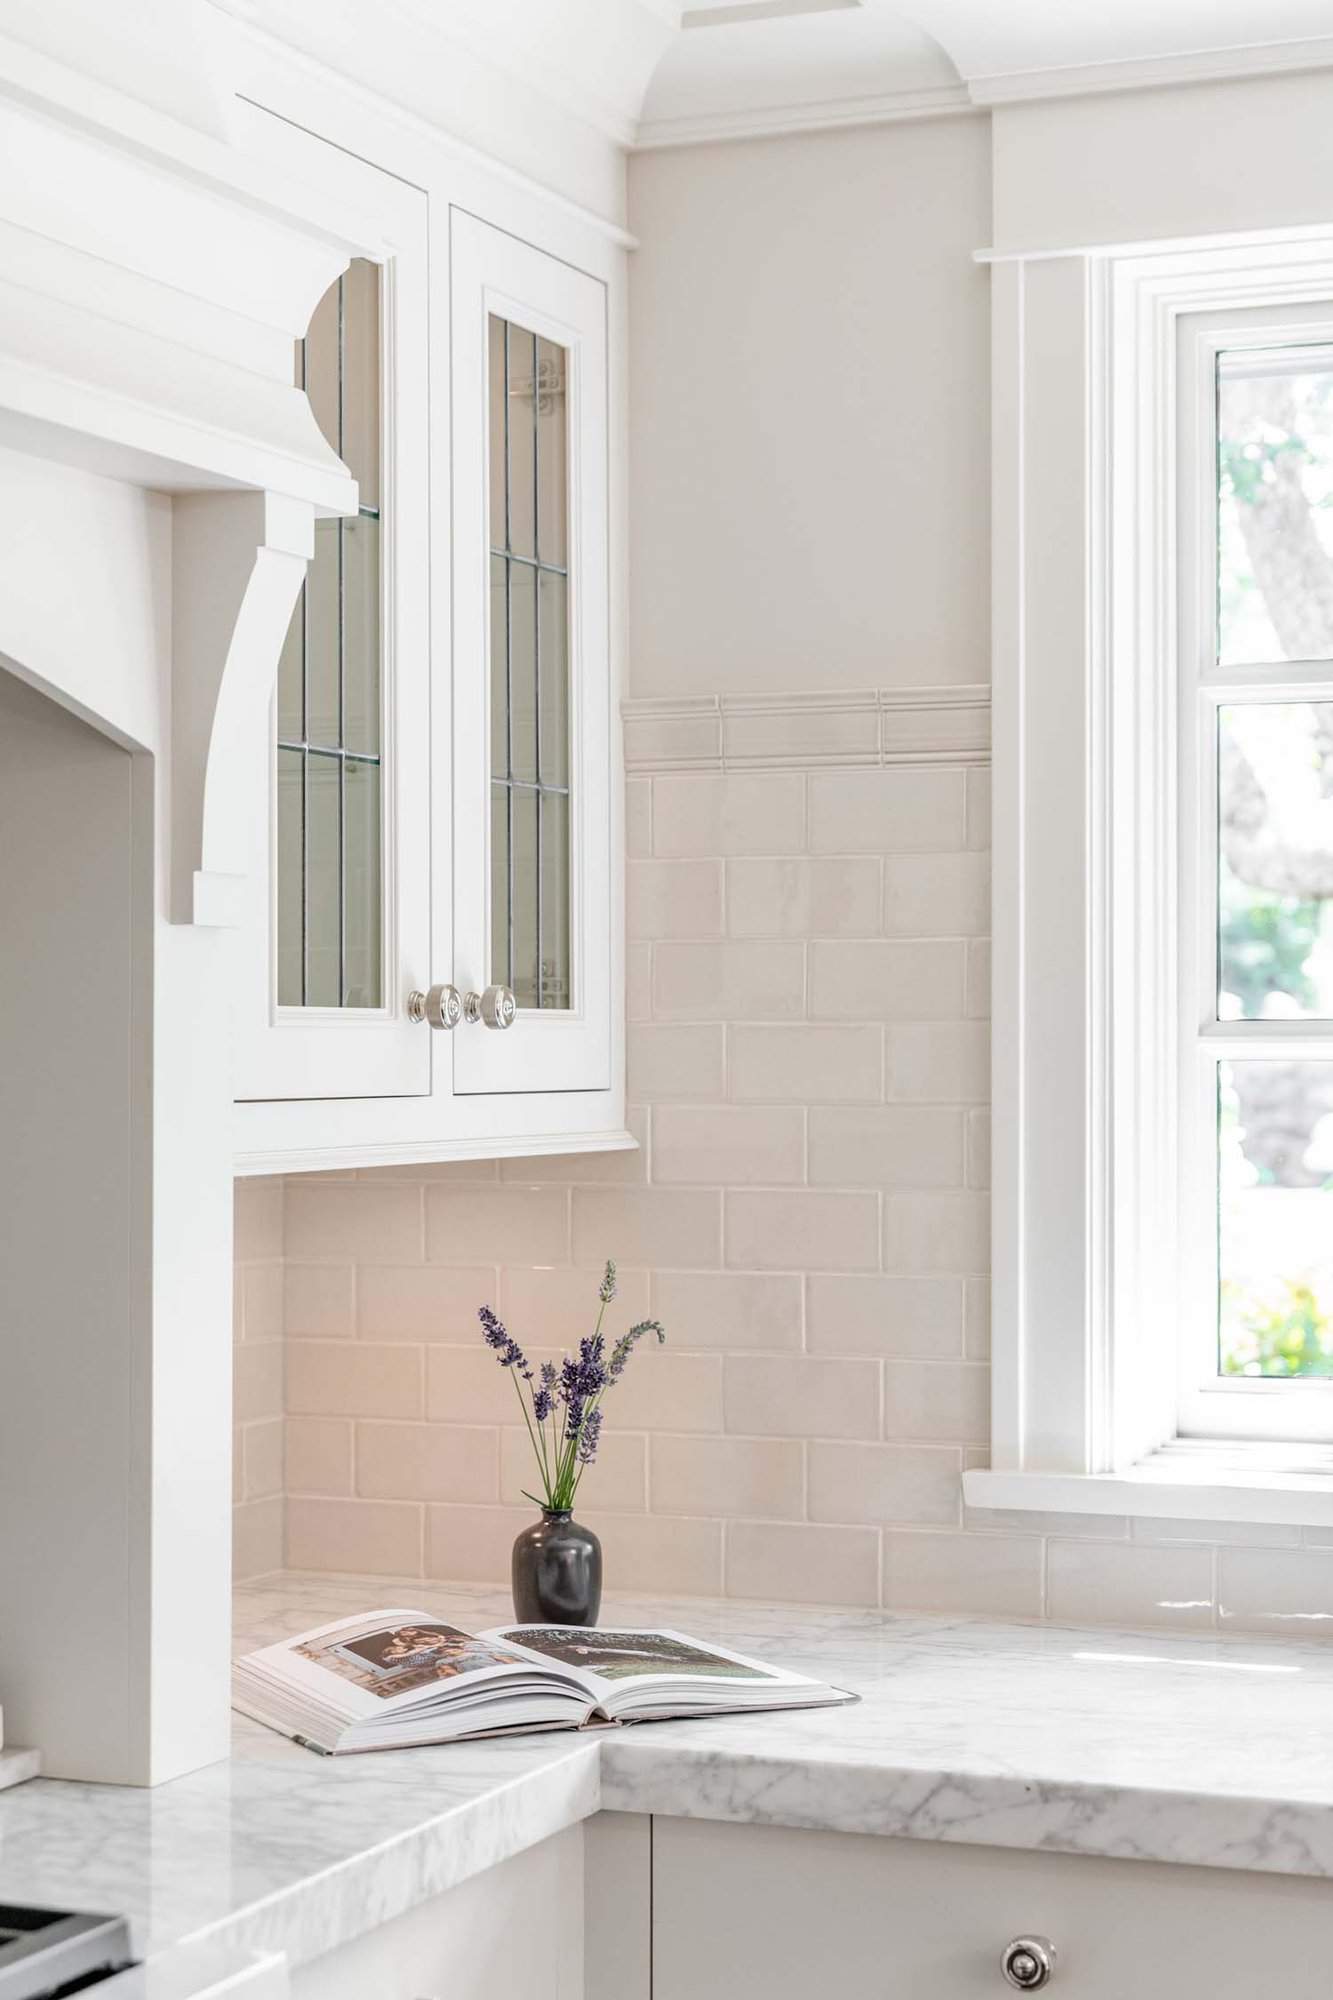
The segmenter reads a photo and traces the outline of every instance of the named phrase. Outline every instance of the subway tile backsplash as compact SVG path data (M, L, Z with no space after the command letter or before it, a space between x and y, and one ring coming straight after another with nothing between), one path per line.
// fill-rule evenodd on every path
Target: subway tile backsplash
M1167 1626L1309 1632L1333 1599L1333 1555L1286 1530L1178 1534L1166 1524L969 1513L961 1504L963 1466L986 1462L989 1360L989 773L979 746L984 700L879 715L873 695L820 730L816 703L712 714L631 716L628 798L629 1117L640 1151L241 1183L237 1189L236 1562L240 1574L291 1565L489 1582L505 1578L512 1538L530 1517L528 1449L509 1382L479 1341L475 1309L491 1301L538 1359L587 1331L605 1257L621 1269L614 1326L654 1313L667 1324L668 1347L641 1351L608 1409L609 1434L579 1504L603 1538L611 1581L640 1590ZM740 730L746 769L723 768L723 748Z

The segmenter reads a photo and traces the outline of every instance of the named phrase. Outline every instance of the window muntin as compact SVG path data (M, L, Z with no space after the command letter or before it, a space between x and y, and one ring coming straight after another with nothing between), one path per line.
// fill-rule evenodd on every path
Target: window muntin
M296 353L296 382L305 389L323 433L359 482L357 516L316 522L315 549L285 642L279 670L277 725L277 1000L282 1007L376 1009L383 1001L381 581L381 290L379 265L357 258L323 298Z
M488 376L490 561L491 979L511 987L520 1008L570 1009L569 527L568 354L562 346L493 313L488 319Z

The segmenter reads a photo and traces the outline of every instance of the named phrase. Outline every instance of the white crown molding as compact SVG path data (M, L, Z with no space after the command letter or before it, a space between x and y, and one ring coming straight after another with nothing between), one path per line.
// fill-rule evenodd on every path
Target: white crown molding
M350 103L362 105L387 125L425 141L446 156L474 169L563 215L602 238L630 251L638 247L638 239L613 218L577 201L435 123L408 106L375 91L254 22L236 15L230 23L235 34L272 60L323 89L332 89ZM242 100L263 111L271 107L248 95Z
M1081 65L973 76L966 83L971 100L978 108L1084 95L1242 79L1333 67L1333 35L1311 39Z
M634 142L634 151L650 151L743 139L772 137L968 114L976 109L963 83L895 92L776 105L688 117L641 120Z
M659 771L714 771L936 763L985 763L990 757L990 688L982 683L955 686L636 699L622 703L627 774L644 776Z

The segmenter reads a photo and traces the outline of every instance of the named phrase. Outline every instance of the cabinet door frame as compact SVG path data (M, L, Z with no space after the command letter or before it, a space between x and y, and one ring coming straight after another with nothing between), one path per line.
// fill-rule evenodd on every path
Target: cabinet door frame
M254 755L254 794L266 807L257 812L236 1007L235 1096L242 1101L427 1095L432 1088L433 1037L407 1015L407 993L430 982L431 942L431 680L428 199L424 192L298 128L262 113L263 153L331 194L346 233L358 238L357 253L381 267L381 490L385 528L381 545L381 845L382 999L378 1008L290 1007L277 1003L277 807L276 692Z
M606 1090L612 1068L612 831L618 820L612 801L609 515L608 304L605 283L456 207L451 210L454 865L454 981L464 991L491 984L490 639L487 327L492 312L558 343L568 352L569 486L570 973L573 1004L569 1009L520 1009L513 1028L500 1034L466 1023L453 1036L454 1094Z

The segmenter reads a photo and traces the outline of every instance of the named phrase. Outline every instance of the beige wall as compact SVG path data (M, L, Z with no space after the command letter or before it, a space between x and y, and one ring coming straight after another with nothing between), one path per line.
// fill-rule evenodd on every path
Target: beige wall
M630 220L641 245L631 261L631 690L635 695L970 682L987 678L989 567L989 313L987 276L971 255L990 240L989 125L980 117L637 155L630 164Z

